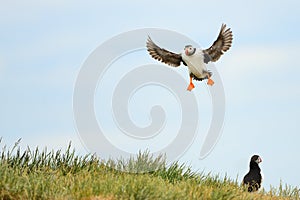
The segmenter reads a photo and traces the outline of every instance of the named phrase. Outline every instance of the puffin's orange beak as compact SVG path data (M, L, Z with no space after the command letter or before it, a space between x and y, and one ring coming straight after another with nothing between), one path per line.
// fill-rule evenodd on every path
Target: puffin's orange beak
M185 52L186 55L188 55L188 49L186 49Z

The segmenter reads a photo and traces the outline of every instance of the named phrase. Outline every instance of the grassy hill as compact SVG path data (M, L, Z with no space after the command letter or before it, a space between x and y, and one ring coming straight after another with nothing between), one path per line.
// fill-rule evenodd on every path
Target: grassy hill
M17 142L15 147L11 149L2 148L0 155L0 199L71 199L98 200L139 199L143 200L148 199L177 199L181 200L190 199L240 199L244 200L251 199L300 199L299 194L299 189L287 186L275 188L268 192L249 193L236 181L207 174L192 172L190 168L176 163L166 167L164 156L154 158L147 152L141 153L135 158L124 160L124 159L103 161L98 159L95 155L76 156L70 145L66 151L50 151L37 149L33 150L28 149L21 152Z

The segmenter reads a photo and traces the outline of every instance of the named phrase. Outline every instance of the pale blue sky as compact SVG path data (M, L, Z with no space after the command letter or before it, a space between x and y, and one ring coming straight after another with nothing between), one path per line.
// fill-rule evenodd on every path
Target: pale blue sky
M228 174L232 179L239 175L239 181L247 171L249 158L254 153L260 154L263 160L261 167L265 176L263 185L267 190L270 184L277 186L280 181L296 186L300 186L299 179L300 159L298 153L300 149L299 123L300 109L300 80L298 76L300 72L300 63L297 58L300 51L300 1L290 1L280 3L276 1L253 1L249 2L235 1L164 1L160 2L148 1L88 1L84 3L71 1L47 1L42 2L30 0L25 2L10 1L1 3L0 12L0 41L0 103L0 131L4 143L10 145L21 137L23 146L48 146L48 148L58 148L65 147L71 139L79 152L85 152L76 131L73 118L72 97L75 81L81 66L90 53L103 42L115 35L138 28L153 27L172 30L188 36L207 48L215 38L221 24L225 22L233 31L234 37L233 46L216 65L223 81L226 98L226 117L222 135L213 152L204 160L198 160L202 137L197 138L182 160L193 165L193 168L215 173ZM197 83L196 92L199 98L207 95L204 84ZM186 71L182 69L183 76L187 76Z

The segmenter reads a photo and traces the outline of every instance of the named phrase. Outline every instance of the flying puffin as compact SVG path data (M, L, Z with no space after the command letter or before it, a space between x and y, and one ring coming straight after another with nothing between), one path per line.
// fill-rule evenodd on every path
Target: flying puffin
M251 157L250 164L250 169L248 173L244 176L243 181L242 183L248 187L248 192L253 192L258 190L261 186L262 179L261 170L258 164L263 161L262 160L259 155L254 155Z
M229 27L226 30L226 25L222 24L217 40L213 43L211 47L203 50L199 48L195 48L191 45L186 45L184 49L181 53L174 53L162 48L155 44L149 36L146 44L149 54L155 59L162 62L174 67L177 67L181 65L181 62L188 67L190 76L190 82L187 90L191 91L195 87L192 81L194 79L198 81L202 81L203 80L208 79L207 84L211 86L215 83L211 78L212 74L211 72L207 70L205 65L209 62L214 62L218 60L224 52L226 52L231 46L233 37L232 32Z

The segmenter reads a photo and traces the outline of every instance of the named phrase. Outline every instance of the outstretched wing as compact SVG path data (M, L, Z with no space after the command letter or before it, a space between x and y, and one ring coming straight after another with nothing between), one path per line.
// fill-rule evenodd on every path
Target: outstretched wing
M150 37L148 37L147 44L146 44L149 54L155 59L162 62L174 67L177 67L181 65L182 59L181 54L177 54L161 48L154 43Z
M226 24L222 24L218 37L216 41L215 40L212 46L205 50L202 51L210 57L210 61L216 62L221 56L225 52L231 47L233 37L232 32L229 27L226 30Z

